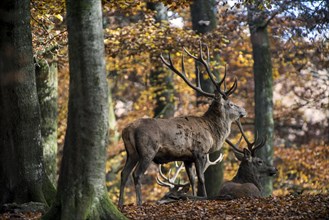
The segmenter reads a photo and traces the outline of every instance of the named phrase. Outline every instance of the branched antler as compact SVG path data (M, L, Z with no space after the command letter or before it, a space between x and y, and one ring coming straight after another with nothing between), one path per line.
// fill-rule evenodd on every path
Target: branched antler
M162 166L160 163L159 168L159 174L158 174L156 179L157 183L161 186L170 187L168 188L172 189L176 187L185 187L191 185L188 183L183 183L183 184L175 182L179 174L184 167L183 161L179 166L178 163L179 162L175 162L176 171L171 178L170 176L172 169L169 169L168 173L168 177L165 176L162 171ZM162 180L160 178L161 176Z
M226 85L225 81L226 75L226 68L225 66L225 71L223 79L217 83L210 69L209 63L210 62L205 60L203 53L202 44L201 40L200 43L200 50L199 55L198 57L192 54L185 48L182 49L187 53L189 57L193 58L196 61L203 65L211 81L215 87L217 92L225 99L228 99L229 94L230 95L236 90L237 86L237 78L234 78L234 82L231 88L226 91ZM190 86L191 88L208 97L214 98L215 94L204 91L201 87L200 80L200 72L198 66L196 69L196 85L192 85L194 84L188 79L185 72L184 55L182 55L181 62L181 71L178 70L173 64L170 54L168 56L169 62L164 58L161 53L160 57L163 63L170 69L182 78L186 84ZM210 56L209 53L209 49L207 45L206 46L205 44L208 60ZM224 82L224 90L221 90L221 87Z
M265 145L267 137L261 139L258 144L257 143L255 147L255 143L258 142L258 132L256 132L255 138L253 142L250 142L247 137L240 122L240 120L237 120L236 122L238 126L241 133L241 136L237 144L233 144L232 142L227 139L226 140L226 141L234 150L238 152L243 153L243 150L240 150L239 147L238 147L241 141L242 137L243 137L247 144L247 149L250 151L251 155L251 156L255 156L255 152L261 147Z

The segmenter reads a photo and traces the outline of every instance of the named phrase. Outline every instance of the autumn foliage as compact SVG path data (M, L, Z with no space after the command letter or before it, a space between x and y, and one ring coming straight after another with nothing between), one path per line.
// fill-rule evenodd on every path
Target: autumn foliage
M320 38L311 40L304 37L287 35L288 30L303 25L298 20L286 19L283 14L274 18L269 26L274 82L274 119L275 123L274 152L274 162L280 172L274 180L274 197L254 200L242 199L230 202L216 201L197 202L187 201L160 206L153 203L167 191L155 183L157 169L155 165L150 167L143 181L143 194L148 204L139 208L132 206L126 206L123 211L131 219L213 219L260 218L271 217L280 219L284 217L299 218L328 218L329 162L328 116L329 100L328 65L329 43ZM221 3L218 8L218 27L211 33L204 35L198 35L192 30L189 9L189 1L166 1L174 16L183 18L184 24L182 28L173 26L170 22L156 23L153 18L155 12L148 10L144 2L136 1L103 1L104 25L104 43L106 51L107 73L116 113L117 129L119 133L129 123L140 117L153 117L153 110L155 106L155 89L151 86L149 76L155 62L159 62L159 54L171 53L176 66L179 66L179 59L183 46L196 53L199 40L208 44L213 59L211 66L222 74L228 65L229 81L233 83L233 75L238 78L239 85L232 100L247 109L248 117L243 121L249 136L253 136L254 107L253 96L254 86L252 68L253 61L245 13ZM69 76L65 8L65 0L57 0L45 5L43 1L33 0L31 4L33 43L36 60L46 58L44 52L51 49L58 62L59 72L58 147L63 148L66 126ZM124 146L121 140L110 145L108 149L109 158L106 169L107 175L107 185L111 199L116 203L119 192L120 172L124 164L125 158ZM196 94L178 78L174 76L176 115L192 114L199 115L206 109L206 105L196 106ZM225 179L233 178L238 164L229 148L224 146ZM126 203L134 203L136 198L131 180L126 193ZM194 63L192 59L185 59L187 73L194 73ZM237 130L233 129L230 139L238 139ZM186 175L182 174L181 179L187 181ZM194 79L194 74L188 74L188 78ZM60 149L58 159L62 157Z

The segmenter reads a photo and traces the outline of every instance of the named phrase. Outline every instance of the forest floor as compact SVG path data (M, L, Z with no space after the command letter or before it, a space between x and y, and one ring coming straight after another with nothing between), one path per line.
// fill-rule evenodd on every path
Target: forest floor
M254 199L246 198L228 201L182 201L166 204L160 204L150 203L139 207L135 205L124 206L122 212L130 219L153 219L162 220L169 219L198 219L202 220L213 219L278 219L329 219L329 195L325 194L319 194L317 195L291 195L275 197Z
M130 205L126 205L121 211L130 219L174 219L270 219L329 219L329 145L324 146L308 146L297 148L275 148L275 162L279 171L278 175L274 178L274 186L273 197L266 198L252 199L245 198L229 201L181 201L173 203L160 205L155 202L165 194L168 189L160 186L154 181L157 173L157 169L150 169L148 175L145 175L145 180L142 187L143 197L147 202L142 206ZM6 210L0 210L0 220L14 220L18 219L31 220L41 219L42 213L37 211L24 211L21 209L11 209L10 211ZM238 164L230 159L230 153L225 153L225 178L230 180L236 171ZM126 204L135 204L135 194L132 183L126 188ZM118 186L120 178L110 180L115 184L109 194L115 205L118 201ZM117 172L118 177L121 172Z
M211 219L275 219L281 220L284 219L308 219L312 220L319 219L329 219L329 194L318 194L316 195L290 195L274 197L253 199L245 198L228 201L182 201L166 204L147 203L141 206L131 205L125 205L121 211L130 219L134 219L138 220L143 219L169 220L194 219L206 220ZM8 212L0 214L0 220L14 220L18 219L31 220L41 219L41 212L24 212L17 210L12 212Z

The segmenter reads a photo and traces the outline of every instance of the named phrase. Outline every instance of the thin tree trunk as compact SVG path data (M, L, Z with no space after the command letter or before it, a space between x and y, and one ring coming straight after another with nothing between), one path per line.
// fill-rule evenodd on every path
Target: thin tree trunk
M120 137L120 135L118 131L117 126L116 118L114 110L114 105L112 97L111 87L109 81L108 83L108 96L109 114L109 144L113 144L118 142Z
M174 97L174 89L172 75L167 69L163 67L161 60L159 58L159 54L150 54L150 58L153 64L150 74L150 82L151 86L155 89L154 94L156 103L154 111L154 117L169 118L173 116L175 108ZM158 3L149 2L147 5L148 9L156 11L155 18L156 22L160 23L165 20L168 20L167 12L167 8L162 3Z
M192 24L192 28L199 34L204 34L213 31L216 27L217 26L216 15L217 12L216 5L217 4L215 0L194 0L190 7L191 12Z
M216 2L213 0L205 0L207 1L199 0L194 0L190 7L191 7L191 13L193 30L194 30L199 34L205 34L214 30L217 24L216 17L217 10L216 9ZM224 164L222 161L221 163L211 166L206 170L205 175L205 181L207 196L214 196L218 195L221 186L223 182ZM200 74L200 80L201 86L205 92L214 92L214 86L209 78L205 78L205 74ZM210 155L210 160L213 161L218 158L220 152L215 152ZM198 99L197 104L201 104L203 102ZM215 72L216 76L219 77L219 72ZM217 56L216 59L220 59ZM197 93L197 96L201 95Z
M150 80L151 84L154 89L154 94L156 102L156 105L154 111L154 117L167 118L171 118L174 114L175 107L174 100L174 90L173 86L172 75L170 75L168 71L165 70L161 63L160 59L156 58L155 57L156 62L154 62L154 64L150 74Z
M253 68L254 72L255 92L255 132L258 132L260 137L266 137L267 139L265 146L258 151L258 156L268 163L273 165L273 133L274 129L273 110L273 86L272 65L271 60L269 39L265 19L266 17L264 13L255 7L249 5L248 10L248 20L250 32L250 37L252 45L254 64ZM263 196L271 195L273 187L271 178L267 177L262 180L262 190Z
M194 31L198 34L202 35L211 32L215 29L217 25L216 14L217 13L216 6L216 2L213 0L194 0L190 7L192 22L192 27ZM208 76L204 75L206 74L202 74L201 73L200 78L201 87L205 89L205 91L209 92L213 92L215 88ZM204 103L202 100L198 99L197 101L197 105ZM198 97L202 96L198 93L196 93L197 97ZM201 65L197 63L194 65L199 65L200 69ZM202 43L206 43L208 42L204 42Z
M51 209L44 218L47 219L59 219L63 220L80 219L125 219L108 197L105 182L105 176L106 150L108 139L108 86L106 78L105 67L102 20L101 0L67 0L67 17L69 45L70 83L69 98L68 125L66 133L60 174L58 184L58 190L56 200Z
M51 54L46 55L52 58L48 60L44 59L39 61L36 65L36 76L37 92L40 106L41 114L41 130L43 151L44 163L45 169L48 176L54 185L58 184L57 183L57 164L56 162L57 154L57 100L58 96L57 91L58 86L57 69L57 62L53 58Z
M55 190L45 173L43 159L43 152L41 143L40 118L40 109L38 101L36 86L32 47L32 38L30 26L30 4L29 0L2 0L0 4L0 95L0 200L0 204L16 202L14 203L39 202L46 204L50 203L54 196Z

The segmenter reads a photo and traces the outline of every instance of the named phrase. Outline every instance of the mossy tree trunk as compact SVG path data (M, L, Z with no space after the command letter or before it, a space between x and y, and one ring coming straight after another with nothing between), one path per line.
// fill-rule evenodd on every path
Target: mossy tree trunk
M32 46L32 38L30 26L30 0L2 0L0 4L0 102L0 204L16 202L14 203L40 202L44 204L49 204L55 195L55 190L45 172L43 158L43 153L41 141L40 118L40 107L38 102Z
M150 73L150 84L154 90L154 95L156 104L155 105L154 113L154 117L167 118L171 118L174 114L175 107L174 98L174 89L172 75L163 65L159 58L160 54L151 54L150 59L152 60L153 66ZM147 4L148 9L156 11L155 20L156 22L160 23L164 21L168 20L167 12L167 8L161 3L154 3L152 2Z
M40 106L41 114L41 130L43 151L44 163L45 169L48 176L54 185L58 184L57 183L57 165L56 161L57 155L57 104L58 92L57 94L58 82L57 73L58 71L57 66L57 62L54 58L50 51L43 55L50 58L48 59L46 58L36 62L36 78L37 92Z
M197 33L201 35L213 31L216 27L217 23L216 16L217 11L216 8L216 1L212 0L194 0L190 7L191 9L191 13L193 30ZM213 196L218 195L221 185L223 182L224 164L222 161L221 163L211 166L206 170L205 175L205 181L207 196ZM201 74L200 79L201 86L203 90L210 93L214 92L214 86L209 78L205 74ZM210 160L213 161L218 158L221 152L215 152L210 155ZM197 104L201 104L203 102L198 99ZM219 73L217 72L216 76L219 77ZM196 96L199 96L198 92Z
M64 146L63 155L56 199L51 209L44 217L44 219L59 219L64 220L81 219L79 220L88 219L94 220L99 219L126 219L111 201L108 196L105 184L105 165L107 156L106 149L108 141L108 86L106 78L105 67L102 21L102 9L100 0L69 0L66 2L67 10L67 17L69 52L70 79L68 120Z
M250 32L250 37L252 45L253 58L254 62L253 67L254 74L255 92L254 96L255 104L255 132L258 132L259 136L267 138L266 144L256 153L269 164L273 164L273 133L274 129L273 110L273 83L272 66L270 50L270 46L267 28L268 23L266 14L255 6L248 5L248 21ZM272 179L269 177L262 178L263 196L271 195L273 187L272 184Z

